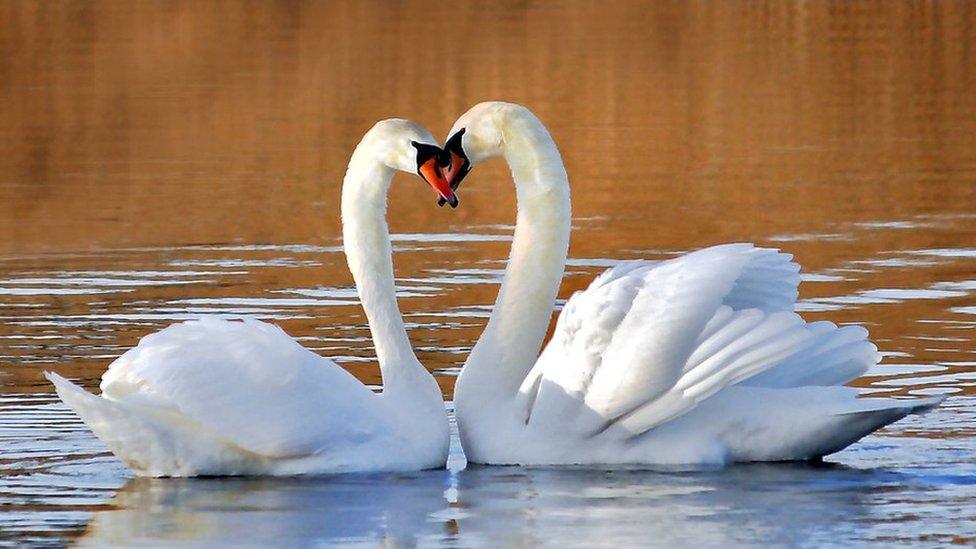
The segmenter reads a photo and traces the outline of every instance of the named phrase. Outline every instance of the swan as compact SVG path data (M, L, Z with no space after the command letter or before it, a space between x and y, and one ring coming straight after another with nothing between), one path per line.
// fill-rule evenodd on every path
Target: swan
M303 347L279 327L253 319L238 321L204 318L173 325L147 336L112 363L102 378L98 397L54 373L45 372L60 397L118 457L140 476L256 475L324 474L359 471L408 471L445 467L450 441L448 418L439 386L413 353L396 300L391 245L385 217L387 193L395 170L418 173L453 207L458 203L441 167L447 157L428 131L407 120L389 119L373 125L354 150L343 183L341 201L344 249L368 320L384 384L382 394L376 394L334 362Z
M445 147L452 158L447 177L455 189L473 166L492 157L503 156L511 168L517 196L517 220L509 259L492 313L456 382L454 402L462 446L469 462L479 464L556 465L561 464L720 464L750 461L815 460L840 450L886 424L936 406L941 399L857 398L857 389L844 386L880 360L863 327L804 321L794 311L800 270L790 255L744 243L714 246L661 262L633 261L611 268L569 299L558 318L551 341L541 349L567 257L571 217L568 178L555 143L542 123L525 106L489 101L473 107L454 124Z

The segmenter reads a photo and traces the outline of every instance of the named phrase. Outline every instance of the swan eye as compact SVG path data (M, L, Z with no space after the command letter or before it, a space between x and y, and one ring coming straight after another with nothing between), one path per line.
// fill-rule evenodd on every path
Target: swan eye
M412 141L410 143L417 151L417 158L416 158L418 170L430 160L433 158L440 158L445 152L438 146Z

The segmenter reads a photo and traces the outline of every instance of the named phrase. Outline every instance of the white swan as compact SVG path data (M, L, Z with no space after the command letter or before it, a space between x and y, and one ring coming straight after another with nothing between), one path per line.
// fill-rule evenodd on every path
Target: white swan
M306 349L276 326L255 320L232 321L209 318L177 324L149 336L110 365L101 382L102 396L93 395L54 373L46 373L61 398L136 474L149 476L322 474L355 471L403 471L445 467L449 446L449 428L441 390L413 353L396 301L390 242L385 216L387 192L395 170L419 173L446 201L458 204L439 166L446 158L428 131L406 120L385 120L368 131L352 155L342 187L343 244L370 327L384 383L383 393L378 395L332 361Z
M473 107L455 123L446 147L453 160L448 176L454 189L473 164L501 154L511 166L519 207L510 258L488 326L469 357L456 383L455 404L462 444L468 461L485 464L688 464L815 459L837 451L886 424L936 405L941 400L856 399L857 390L842 385L861 375L880 359L864 328L822 322L806 323L793 311L800 271L789 255L744 244L716 246L658 263L632 262L607 271L565 304L551 340L539 356L564 268L570 231L569 182L556 147L544 125L523 106L489 101Z

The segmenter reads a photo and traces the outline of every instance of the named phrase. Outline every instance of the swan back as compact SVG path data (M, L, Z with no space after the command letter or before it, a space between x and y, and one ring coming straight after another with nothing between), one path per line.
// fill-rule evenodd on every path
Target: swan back
M339 445L369 436L382 422L371 391L354 377L331 361L301 346L277 326L249 319L238 321L205 318L177 324L143 338L140 343L113 362L103 377L100 387L104 398L140 408L151 414L190 423L248 451L268 457L282 457L328 451L330 445Z

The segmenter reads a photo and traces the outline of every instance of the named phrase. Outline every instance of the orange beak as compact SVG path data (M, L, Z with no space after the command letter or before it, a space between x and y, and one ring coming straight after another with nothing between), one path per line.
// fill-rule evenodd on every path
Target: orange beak
M437 193L440 197L454 208L456 208L459 202L451 186L450 182L441 168L436 157L433 157L422 164L418 170L418 172L421 176Z
M447 151L450 156L450 164L445 170L445 176L450 185L451 191L456 191L464 177L470 172L470 163L466 158L452 151ZM438 202L438 206L442 206L448 201L441 197Z

